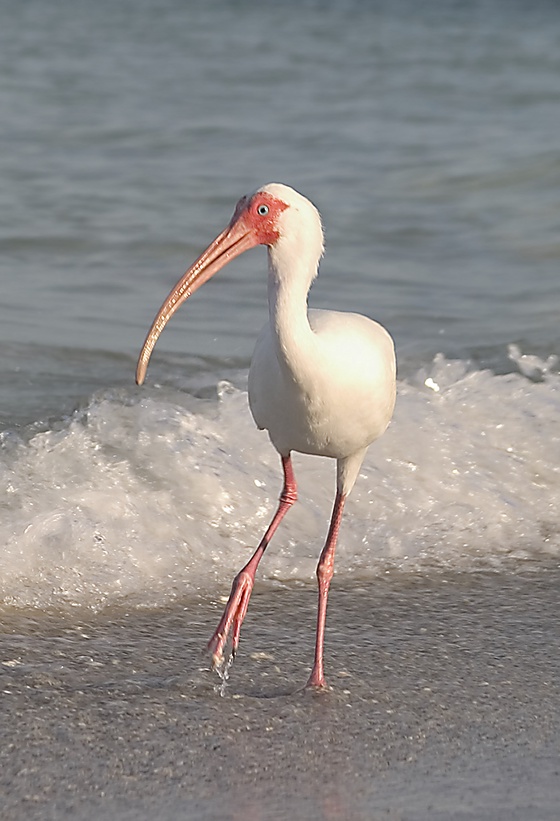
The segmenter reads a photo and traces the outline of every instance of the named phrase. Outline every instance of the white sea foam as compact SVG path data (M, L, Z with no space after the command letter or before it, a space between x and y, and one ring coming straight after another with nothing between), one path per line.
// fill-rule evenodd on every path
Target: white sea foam
M251 553L273 510L281 483L280 462L265 434L254 429L245 393L222 382L216 403L198 402L172 391L149 389L141 393L107 392L94 396L87 407L55 430L37 433L24 442L4 434L0 472L5 491L0 529L0 599L5 605L46 607L75 605L97 608L127 600L132 606L152 606L195 592L227 594L232 576ZM438 356L429 369L400 384L395 420L383 438L371 448L347 507L337 558L337 574L363 579L397 564L403 571L441 567L467 569L483 565L499 568L506 561L540 561L560 554L560 379L545 362L530 361L534 382L522 373L499 375ZM325 535L334 491L333 461L293 455L301 499L288 515L262 562L259 578L268 584L271 580L313 582L316 561ZM525 374L526 359L518 362Z

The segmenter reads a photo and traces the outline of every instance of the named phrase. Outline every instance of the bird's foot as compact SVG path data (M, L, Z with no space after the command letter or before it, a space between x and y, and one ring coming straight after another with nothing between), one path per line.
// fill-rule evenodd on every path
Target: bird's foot
M321 691L329 689L324 675L322 662L315 663L310 676L306 684L306 689Z
M217 672L224 683L227 679L229 670L234 660L238 647L241 627L246 614L249 601L254 584L254 574L244 568L234 580L231 592L223 614L216 630L209 641L207 646L212 655L212 669ZM224 652L231 633L231 649L226 659L224 656Z
M325 679L321 682L316 682L309 679L306 684L304 689L311 692L322 693L326 692L332 689L327 683Z

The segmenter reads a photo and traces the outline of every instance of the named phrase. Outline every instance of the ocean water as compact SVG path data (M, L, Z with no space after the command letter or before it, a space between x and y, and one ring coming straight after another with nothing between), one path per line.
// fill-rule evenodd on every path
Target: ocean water
M72 619L96 619L97 628L117 637L126 612L134 625L148 613L175 631L181 617L212 630L232 578L265 528L281 487L278 454L251 421L245 381L254 341L267 316L265 250L257 249L235 261L196 294L174 317L158 343L144 388L134 386L135 362L149 324L170 287L229 219L238 198L268 181L284 181L312 199L322 213L327 249L309 304L365 313L383 323L395 338L399 367L398 402L388 433L370 449L345 514L334 581L344 589L405 589L420 577L443 596L449 579L494 578L497 598L518 576L544 580L557 573L560 554L560 274L560 147L560 12L553 2L368 2L357 0L276 3L125 0L97 3L29 0L3 7L0 40L1 178L0 431L0 605L8 635L26 636L20 655L5 655L8 679L49 634L64 635ZM313 606L315 565L327 528L334 489L334 465L322 459L295 456L300 496L262 562L255 611L266 616L266 595L297 591ZM301 804L301 818L332 817ZM306 680L305 659L292 680ZM78 653L79 636L66 638Z

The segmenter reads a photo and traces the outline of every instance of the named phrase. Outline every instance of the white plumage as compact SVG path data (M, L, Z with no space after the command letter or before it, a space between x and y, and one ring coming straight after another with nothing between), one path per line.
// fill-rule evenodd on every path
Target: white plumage
M252 558L235 579L224 615L210 642L215 668L224 665L223 651L231 633L232 658L238 646L241 625L246 612L257 566L281 519L298 496L290 458L291 450L337 459L337 492L329 534L318 565L319 601L315 662L308 685L324 688L323 649L327 596L333 569L335 548L344 502L353 487L368 446L384 432L390 421L395 401L395 357L392 339L383 326L359 314L307 309L307 296L323 251L323 234L319 212L304 196L284 185L272 183L239 201L232 221L191 267L173 289L159 311L147 337L138 361L137 380L141 385L153 347L163 327L182 302L230 260L257 244L267 244L269 319L257 340L249 374L249 403L257 426L268 431L271 441L283 459L284 485L277 512Z
M257 427L268 430L271 441L280 454L287 456L291 450L309 454L330 457L355 464L341 489L346 495L350 492L366 448L385 431L391 416L395 400L394 385L394 357L392 340L383 327L361 315L328 311L310 310L308 328L301 338L293 338L283 345L269 323L263 328L256 345L249 374L249 402Z

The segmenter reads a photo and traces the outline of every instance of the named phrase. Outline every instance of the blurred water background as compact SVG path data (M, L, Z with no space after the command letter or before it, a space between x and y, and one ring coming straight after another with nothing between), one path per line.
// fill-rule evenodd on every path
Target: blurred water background
M401 397L392 430L369 456L355 494L339 572L376 573L379 557L403 562L428 550L430 559L463 566L466 556L498 561L501 554L528 556L558 551L560 286L559 11L554 3L273 2L99 2L29 1L3 6L0 34L0 104L2 112L0 255L3 295L0 312L3 507L2 594L6 603L45 605L66 602L98 606L130 594L142 597L214 585L239 563L241 544L255 542L278 490L277 460L264 435L254 431L245 406L245 376L256 334L267 316L265 251L259 249L232 264L177 315L160 340L145 390L133 386L134 363L148 325L169 287L229 218L238 197L271 180L285 181L311 198L323 213L328 251L309 301L315 306L361 311L384 323L397 341ZM310 579L331 497L330 466L303 459L302 480L314 488L317 470L326 479L288 526L289 544L277 552L264 577Z

